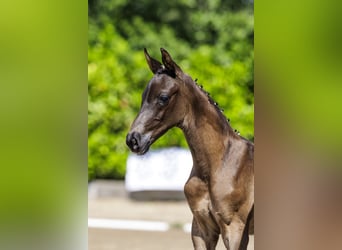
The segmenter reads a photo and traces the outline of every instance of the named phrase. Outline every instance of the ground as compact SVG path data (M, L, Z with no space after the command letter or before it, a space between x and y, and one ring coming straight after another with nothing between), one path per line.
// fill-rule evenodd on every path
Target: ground
M103 181L98 181L89 185L88 196L88 218L104 219L114 223L118 220L123 220L129 222L133 221L160 222L169 225L169 229L162 231L152 231L129 229L124 229L116 225L112 228L104 228L100 226L95 226L90 223L88 225L88 250L123 250L127 249L132 250L158 250L162 249L169 250L179 250L192 249L191 234L188 232L192 217L186 201L135 201L129 198L125 191L123 182ZM250 235L250 242L247 250L254 250L254 237ZM224 250L225 248L220 238L217 248L217 250Z

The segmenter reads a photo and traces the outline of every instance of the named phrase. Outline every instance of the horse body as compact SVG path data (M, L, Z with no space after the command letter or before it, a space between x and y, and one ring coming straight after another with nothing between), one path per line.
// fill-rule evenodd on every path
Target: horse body
M149 56L145 49L145 55L148 64L154 75L143 94L141 109L131 128L130 132L127 136L126 141L131 150L139 154L143 154L148 151L150 145L170 128L176 126L182 129L188 143L193 159L193 167L189 178L185 185L184 190L188 203L193 214L192 231L192 240L195 249L215 249L220 233L227 249L234 250L247 249L249 224L253 216L254 198L254 172L253 161L254 145L234 132L224 116L210 97L189 76L184 73L165 50L161 48L163 65Z

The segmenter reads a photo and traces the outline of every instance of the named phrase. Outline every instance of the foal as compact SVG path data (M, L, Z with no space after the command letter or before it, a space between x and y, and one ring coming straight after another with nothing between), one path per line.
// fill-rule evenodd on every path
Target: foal
M251 142L236 134L211 98L187 75L181 69L173 60L167 51L161 48L162 60L163 64L149 56L145 48L144 52L147 62L154 75L142 95L142 102L140 111L133 123L126 139L126 143L132 151L140 155L147 152L151 144L172 127L176 126L182 129L190 148L193 160L193 167L189 178L185 185L184 189L187 200L193 215L192 230L191 234L193 243L195 249L215 249L220 233L227 249L234 250L240 250L247 249L249 224L253 216L254 200L254 169L253 162L254 146Z

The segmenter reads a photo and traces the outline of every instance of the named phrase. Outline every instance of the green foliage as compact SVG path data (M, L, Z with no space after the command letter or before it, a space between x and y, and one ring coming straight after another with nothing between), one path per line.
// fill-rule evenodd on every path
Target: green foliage
M89 1L88 95L88 120L89 180L96 178L113 178L120 179L124 178L126 161L129 151L125 143L126 134L140 107L141 95L152 75L145 61L142 49L146 47L154 58L160 59L159 47L165 47L185 72L198 80L225 111L226 116L230 118L232 127L240 131L241 135L250 139L254 138L254 126L253 111L254 107L253 50L253 11L252 6L246 6L240 1L233 1L229 4L224 1L215 0L207 1L186 1L182 0L172 1L163 1L149 0L141 1L113 0L105 1ZM154 148L173 146L188 147L180 129L173 128L154 144Z

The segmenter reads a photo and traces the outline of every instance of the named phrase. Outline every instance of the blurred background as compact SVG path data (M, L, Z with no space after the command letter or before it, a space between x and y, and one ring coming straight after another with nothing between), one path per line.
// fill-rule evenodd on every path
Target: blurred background
M183 232L182 225L187 223L189 208L180 201L173 206L169 203L154 201L154 205L165 204L149 213L147 202L137 203L115 189L125 191L125 167L128 151L121 141L138 109L141 91L152 76L144 62L142 48L146 46L153 57L159 58L159 47L165 47L185 71L202 84L222 106L233 127L246 137L255 140L256 202L255 219L256 249L327 249L340 250L342 243L342 186L342 129L342 59L341 1L294 0L282 1L260 0L254 3L254 13L249 1L172 1L160 3L156 1L96 1L40 0L33 2L16 0L0 2L0 72L1 158L0 249L52 249L87 249L88 216L135 219L152 219L146 214L161 214L166 209L173 209L174 218L158 217L165 222L178 220L171 228L177 230L175 237L164 237L164 232L148 235L154 239L168 239L171 245L181 241L191 245L188 233ZM254 98L250 91L242 92L253 83L253 74L246 67L253 67L253 12L255 16L255 89L255 120L254 133L248 114L251 107L242 103ZM106 242L104 238L121 239L124 231L98 229L98 235L92 232L95 226L104 222L94 220L89 235L90 243ZM177 138L183 138L179 130L174 130L166 134L153 148L169 145L186 147L185 142L171 141ZM105 191L109 180L111 193L91 192L93 184ZM139 208L139 213L131 212L124 204ZM125 246L139 235L130 233ZM112 249L114 245L101 247L95 244L95 249ZM112 120L120 115L126 115L127 119ZM111 197L122 197L118 204ZM158 225L165 229L164 223Z
M258 1L255 4L255 125L245 129L245 122L249 125L248 110L252 108L242 103L253 95L247 91L243 99L244 84L253 84L253 74L244 65L253 66L253 11L248 1L2 1L0 11L1 204L0 204L0 249L87 249L88 215L117 219L119 215L128 219L150 219L146 202L137 203L115 189L126 192L123 181L128 151L121 141L138 109L141 91L152 76L143 58L142 47L148 47L150 54L159 59L159 48L165 46L184 70L206 88L224 109L232 124L243 136L253 139L255 134L256 218L256 249L342 249L342 1ZM189 208L182 202L152 209L160 214L166 209L172 209L175 218L160 217L165 222L177 220L171 227L178 230L176 237L162 237L165 233L155 233L152 238L173 241L166 246L182 241L178 236L185 234L184 242L191 245L188 233L182 233L182 223L187 223ZM123 239L121 231L99 229L99 234L93 234L90 228L89 240ZM158 143L186 147L185 142L173 142L174 138L183 138L179 130L170 131ZM103 192L103 198L93 198L91 185L106 190L106 181L110 181L110 196ZM135 215L122 204L130 204L140 209ZM98 178L115 178L118 188L112 180L98 180ZM108 249L108 246L93 245L96 249ZM127 114L127 119L109 120ZM111 197L121 197L120 206ZM95 225L104 221L90 221Z
M158 140L151 148L151 153L143 157L132 156L125 142L126 135L131 124L139 111L142 93L152 76L144 57L143 49L147 48L151 56L161 61L160 48L165 48L181 68L207 90L223 110L232 127L240 132L242 136L254 141L254 18L253 1L245 0L222 1L218 0L180 0L170 1L148 0L131 1L127 0L89 0L88 5L89 11L88 42L88 204L89 249L192 249L190 231L192 216L183 194L183 187L190 172L192 164L185 139L180 129L174 127ZM221 241L217 249L224 249ZM253 249L253 238L249 249Z

